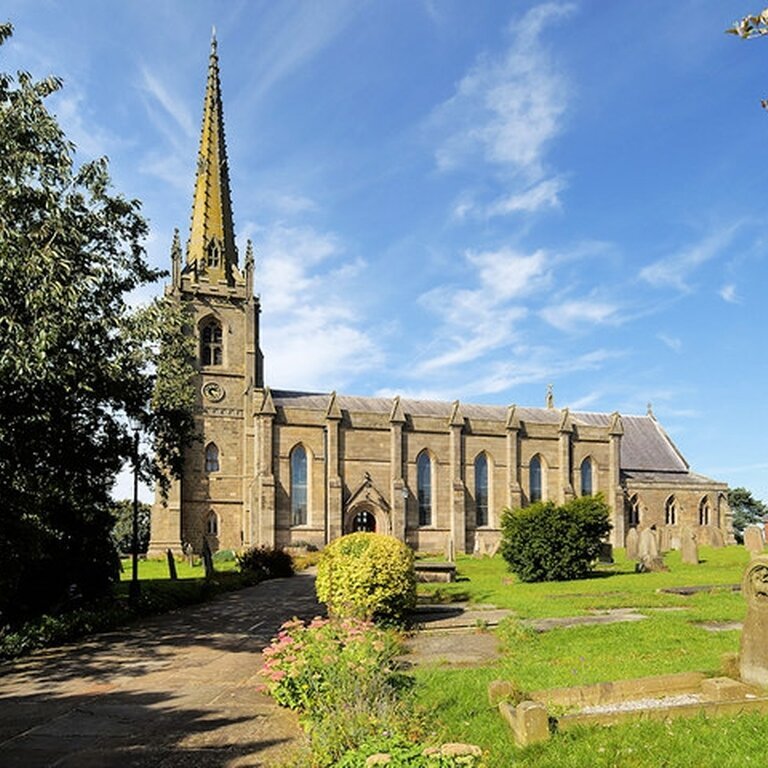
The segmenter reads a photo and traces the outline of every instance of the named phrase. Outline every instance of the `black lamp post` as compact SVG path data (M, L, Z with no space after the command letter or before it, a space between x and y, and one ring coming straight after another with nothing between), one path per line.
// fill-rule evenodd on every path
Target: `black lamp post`
M138 507L139 503L138 498L139 472L139 432L137 428L134 434L134 454L133 458L134 468L133 506L132 527L132 577L129 590L129 598L132 603L136 603L140 595L140 583L138 577L138 551L139 547L138 516Z

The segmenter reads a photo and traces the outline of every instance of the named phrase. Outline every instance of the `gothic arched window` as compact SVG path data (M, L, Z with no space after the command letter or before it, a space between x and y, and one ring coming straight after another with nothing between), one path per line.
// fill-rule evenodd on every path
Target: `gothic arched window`
M205 471L209 473L214 472L218 472L220 468L219 461L219 451L217 445L212 442L206 446L205 453Z
M209 535L218 535L219 529L219 523L217 514L213 511L210 511L206 521L206 533Z
M639 525L640 519L640 506L639 499L637 494L633 494L628 501L627 510L627 521L628 527L635 527Z
M222 328L220 323L211 317L201 328L201 348L200 353L201 364L205 366L216 365L221 365L223 361Z
M291 526L307 525L308 511L307 457L306 449L301 445L297 445L290 454L290 490L291 512Z
M488 461L485 453L481 453L476 457L474 465L476 518L476 524L478 527L487 526L489 522L488 507Z
M665 501L665 525L677 525L677 504L674 494Z
M710 525L710 506L708 497L704 496L700 501L699 506L699 525Z
M587 457L582 461L580 470L581 478L581 496L593 495L593 467L591 458Z
M530 486L530 501L533 502L541 501L543 497L542 492L542 461L539 455L532 457L529 464Z
M417 460L417 488L419 523L420 526L428 526L432 524L432 462L429 453L425 450L420 453Z
M207 266L210 268L219 268L221 261L221 249L220 242L213 237L208 244L207 253Z

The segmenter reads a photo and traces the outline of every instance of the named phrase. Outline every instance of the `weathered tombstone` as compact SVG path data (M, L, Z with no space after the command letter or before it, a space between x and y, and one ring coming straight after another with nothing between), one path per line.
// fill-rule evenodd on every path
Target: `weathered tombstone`
M647 557L657 557L659 553L658 546L654 530L650 528L646 528L641 531L639 535L638 552L638 557L641 559Z
M747 602L747 611L742 631L739 659L741 680L745 683L762 686L768 686L768 644L765 639L768 635L768 556L758 555L750 563L745 572L742 583L742 592Z
M166 555L169 572L169 576L171 580L177 580L177 573L175 560L172 551L169 547L166 552Z
M658 534L657 543L658 553L667 553L671 548L671 539L672 533L668 526L662 526L662 527Z
M453 537L449 537L447 544L446 551L446 560L449 562L455 562L455 557L454 542Z
M609 542L602 542L600 546L600 550L598 556L598 562L605 564L611 564L614 562L612 546Z
M204 538L202 552L205 569L205 575L206 579L212 578L215 572L212 554L207 538Z
M763 530L762 526L756 525L748 525L744 530L744 545L747 550L754 555L762 553L764 546Z
M473 550L473 555L476 559L482 557L483 553L483 548L481 544L480 538L476 533Z
M698 564L698 549L694 532L689 527L685 526L681 532L681 558L683 563L688 564Z
M626 555L628 559L635 560L638 558L639 546L639 539L636 526L629 529L627 534L625 543L626 549Z
M183 545L182 549L183 553L187 559L187 563L191 568L194 564L194 555L192 545L188 542Z
M714 526L709 526L709 533L710 539L709 543L711 547L720 548L725 546L725 541L723 533L720 529Z

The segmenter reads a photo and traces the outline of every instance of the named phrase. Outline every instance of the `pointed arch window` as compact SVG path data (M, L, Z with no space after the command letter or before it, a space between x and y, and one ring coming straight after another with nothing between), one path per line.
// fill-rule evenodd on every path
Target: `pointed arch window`
M476 457L474 465L476 518L476 524L479 527L489 525L489 517L488 510L489 502L488 479L488 459L484 453L481 453Z
M542 459L537 455L531 458L529 465L530 483L530 501L534 503L542 500Z
M291 453L290 462L290 490L291 512L291 526L307 525L308 513L307 454L305 448L301 445L297 445Z
M640 506L639 499L637 494L633 494L628 501L627 512L627 521L628 527L635 527L639 525L640 521Z
M221 263L221 247L220 243L216 238L212 238L208 244L207 253L207 264L208 268L218 268Z
M677 525L677 504L674 494L665 501L665 525Z
M219 532L219 524L218 515L214 511L210 511L207 517L206 522L206 534L216 536Z
M704 496L700 501L699 506L699 525L704 525L702 526L710 525L711 515L711 510L708 496Z
M419 522L419 526L428 526L432 524L432 462L429 453L425 450L420 453L417 460L417 490Z
M588 496L593 494L593 466L591 458L587 457L582 461L580 469L581 479L581 496Z
M221 365L223 360L222 325L216 320L211 318L201 327L201 362L203 366Z
M213 441L206 446L205 453L205 471L209 473L220 471L219 456L219 450L217 446Z

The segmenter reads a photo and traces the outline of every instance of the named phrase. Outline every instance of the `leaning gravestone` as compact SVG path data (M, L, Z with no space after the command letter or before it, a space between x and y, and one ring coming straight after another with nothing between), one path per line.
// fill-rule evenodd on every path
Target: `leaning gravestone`
M626 555L628 559L633 560L638 559L639 547L639 541L637 529L636 527L632 527L628 531L625 544L626 548Z
M683 563L688 564L698 564L698 549L694 532L687 526L681 530L681 558Z
M662 558L659 554L658 543L656 537L656 531L651 528L646 528L640 533L638 551L638 563L635 569L639 572L654 571L663 571L667 570Z
M742 592L747 602L747 614L743 625L739 658L741 679L745 683L762 686L768 686L768 644L765 639L768 635L768 556L758 555L750 563L744 575L742 583Z
M762 553L764 546L764 538L762 526L754 525L749 525L744 530L744 545L747 550L754 555Z

